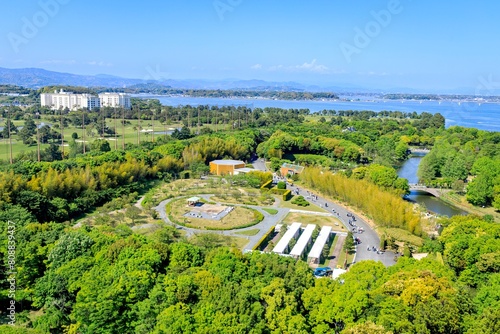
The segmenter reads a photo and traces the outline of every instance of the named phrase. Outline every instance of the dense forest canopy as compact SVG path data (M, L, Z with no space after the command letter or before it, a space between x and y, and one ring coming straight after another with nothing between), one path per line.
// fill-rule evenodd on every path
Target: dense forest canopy
M357 263L339 280L315 279L306 263L277 255L255 253L243 255L238 251L217 246L217 235L211 242L178 240L177 230L166 227L151 237L121 234L119 229L111 227L68 229L57 223L36 224L26 210L12 208L2 212L0 219L2 230L6 228L5 220L15 218L17 222L20 270L17 283L25 287L18 298L25 301L20 317L27 316L28 309L43 309L42 313L30 324L42 333L82 333L223 333L236 332L259 333L474 333L498 333L500 279L498 256L500 249L500 227L473 217L458 217L445 221L442 235L426 247L433 255L420 261L402 257L395 266L385 268L382 264L368 261ZM5 277L3 273L1 279L5 289Z
M12 163L0 165L0 251L4 268L8 268L9 221L15 222L17 320L28 328L19 330L0 326L0 332L41 333L341 333L497 333L500 314L500 229L498 224L473 216L439 219L440 234L428 235L421 211L401 197L409 192L408 180L399 178L394 168L404 163L413 148L432 148L423 160L419 174L421 181L433 186L449 187L476 205L491 205L498 209L500 188L499 133L454 127L445 130L443 117L439 114L359 111L323 111L311 116L309 110L266 108L192 106L164 107L156 100L134 100L130 110L108 108L92 111L54 111L37 107L25 108L11 107L1 110L2 116L23 123L23 130L1 133L1 137L16 136L35 146L38 139L49 146L42 150L39 163L35 151L18 154ZM305 262L270 254L246 253L228 245L224 236L210 233L188 238L171 226L163 225L152 234L141 235L124 224L81 224L74 226L76 220L106 206L121 210L124 203L135 203L138 194L175 179L206 175L209 161L229 158L249 162L256 157L267 158L271 169L277 173L283 162L296 162L308 167L294 181L339 202L350 205L366 215L380 228L398 229L419 237L423 242L417 250L430 254L420 262L404 256L393 266L386 268L380 263L365 261L354 264L340 280L316 279ZM125 123L139 118L144 122L160 120L164 126L175 125L173 134L113 149L106 139L120 131L105 122L118 117ZM72 138L64 152L60 148L62 129L55 127L40 128L37 137L32 116L36 112L65 127L90 128L96 133L88 147ZM271 176L257 174L246 177L233 177L231 183L259 188ZM9 279L6 269L0 272L0 305L9 304ZM133 216L134 210L127 209L122 216ZM166 189L162 199L173 195Z
M482 206L491 205L500 211L500 133L460 127L451 127L438 137L431 152L425 156L419 166L418 175L422 182L429 185L450 188L459 193L466 193L466 200L475 205Z

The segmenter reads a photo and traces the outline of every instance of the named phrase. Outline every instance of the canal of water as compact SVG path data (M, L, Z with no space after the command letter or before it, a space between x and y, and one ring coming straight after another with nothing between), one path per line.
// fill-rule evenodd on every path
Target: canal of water
M410 195L405 198L410 201L419 203L432 212L450 217L456 215L466 215L466 212L443 201L423 191L411 191ZM419 182L417 174L418 167L422 158L426 154L420 153L412 155L401 167L398 171L399 178L400 177L408 179L410 184L415 184Z

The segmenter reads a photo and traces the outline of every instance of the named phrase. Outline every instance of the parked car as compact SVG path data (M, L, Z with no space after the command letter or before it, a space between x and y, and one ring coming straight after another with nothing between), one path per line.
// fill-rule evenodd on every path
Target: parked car
M333 270L329 267L319 267L321 268L316 268L314 271L314 276L319 277L323 277L331 275L333 272Z

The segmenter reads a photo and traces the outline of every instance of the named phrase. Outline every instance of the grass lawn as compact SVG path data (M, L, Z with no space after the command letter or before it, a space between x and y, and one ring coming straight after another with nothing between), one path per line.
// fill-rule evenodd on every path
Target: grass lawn
M318 267L328 266L329 263L332 258L333 254L332 254L339 239L338 234L335 234L334 236L334 240L333 240L328 253L328 258L323 258Z
M410 233L410 232L402 229L394 228L383 228L381 227L378 229L381 234L385 234L384 233L388 236L393 238L397 241L403 242L407 242L413 245L418 246L422 246L423 244L423 239Z
M304 225L311 224L315 224L321 226L331 226L334 231L341 231L345 232L346 230L342 223L341 223L339 219L330 216L316 215L314 213L310 214L300 213L295 212L291 212L284 218L283 223L288 224L295 222L299 222Z
M468 212L482 216L487 215L492 215L496 222L500 222L500 212L496 211L493 207L485 207L485 208L474 206L466 201L465 196L458 195L454 192L450 191L451 192L444 192L440 198L442 200Z
M343 267L346 257L346 252L343 250L342 250L339 255L339 256L337 264L338 265L342 267ZM355 254L354 252L352 253L348 253L347 258L347 267L348 267L353 264L352 263L354 259Z
M107 135L103 138L110 142L111 150L118 149L122 149L124 142L136 144L139 142L152 141L164 135L162 134L152 134L152 132L142 132L139 130L152 130L154 127L154 132L171 131L183 125L175 123L165 125L160 123L159 121L143 120L139 123L138 120L125 120L131 122L122 127L121 119L117 119L116 123L117 135ZM88 132L89 126L87 126L85 135L82 128L71 125L64 128L63 131L66 149L72 134L76 133L78 137L77 141L82 141L85 136L85 141L88 145L95 140L100 138L96 130ZM12 151L14 159L19 152L28 152L37 150L37 145L28 146L23 144L16 133L12 133ZM0 160L8 161L10 157L8 140L0 140ZM39 121L44 123L52 125L57 132L60 132L59 122L55 122L45 115ZM115 128L115 120L107 118L106 120L108 128ZM24 126L24 120L14 120L12 123L18 127ZM48 147L48 144L42 144L41 149ZM60 141L56 141L56 144L60 145ZM36 135L32 138L36 140Z
M309 206L299 206L291 203L292 199L293 200L293 196L291 200L287 201L281 201L280 206L280 207L293 209L300 210L318 212L328 212L311 203Z
M192 208L187 206L184 198L182 198L166 205L171 205L171 210L170 214L175 221L188 227L200 229L208 229L227 230L249 226L255 219L253 210L241 207L236 207L227 215L220 220L215 220L191 217L186 217L183 215L193 210Z
M26 145L14 135L12 138L12 155L14 160L18 154L22 152L29 152L37 150L37 145L28 146ZM0 160L6 161L8 162L10 158L10 147L8 139L0 139ZM49 147L49 144L43 144L40 146L40 150L44 150L45 148Z
M249 229L251 230L240 231L235 233L235 234L247 236L253 236L259 233L261 231L258 229Z
M261 196L259 192L255 189L230 186L222 181L221 177L210 177L204 180L196 179L190 179L178 180L162 184L151 191L152 195L152 203L156 204L168 198L173 198L181 196L188 196L206 194L213 194L209 202L229 203L252 205L267 206L274 203L274 197L270 196Z
M235 237L227 237L229 245L230 246L240 249L244 249L244 247L248 244L249 240L245 238Z
M229 188L229 185L221 185L221 187L214 192L215 195L211 197L211 200L216 202L227 203L240 204L262 206L270 205L274 203L274 197L267 195L262 195L258 190L249 188L233 187Z
M276 215L278 212L278 210L271 208L263 208L261 209L272 215Z
M232 247L237 248L243 250L248 243L250 241L246 238L241 237L225 236L213 233L203 233L197 234L188 239L196 245L203 246L207 246L207 243L213 247Z

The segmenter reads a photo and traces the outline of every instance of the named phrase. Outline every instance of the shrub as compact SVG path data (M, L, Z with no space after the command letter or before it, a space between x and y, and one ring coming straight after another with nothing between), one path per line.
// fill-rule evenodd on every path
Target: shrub
M308 206L311 204L301 195L294 198L291 203L300 206Z
M284 189L282 190L286 189L286 183L283 181L279 181L277 184L277 189Z

